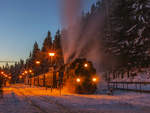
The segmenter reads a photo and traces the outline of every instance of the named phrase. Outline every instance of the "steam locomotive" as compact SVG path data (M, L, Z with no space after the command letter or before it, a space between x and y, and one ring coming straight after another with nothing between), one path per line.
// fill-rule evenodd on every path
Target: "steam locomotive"
M85 59L77 58L79 59L77 59L70 63L62 66L58 69L56 69L53 67L51 67L49 72L38 76L32 77L27 78L25 81L26 84L31 85L54 88L58 88L63 87L67 88L70 92L79 93L87 93L85 94L94 93L97 89L98 77L96 74L96 70L93 66L92 62L88 61Z

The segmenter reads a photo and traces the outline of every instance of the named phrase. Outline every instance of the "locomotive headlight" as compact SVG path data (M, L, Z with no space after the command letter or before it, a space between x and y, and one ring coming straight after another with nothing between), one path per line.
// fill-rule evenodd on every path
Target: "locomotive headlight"
M77 78L76 81L77 82L79 83L81 81L80 78Z
M94 82L97 82L97 78L93 77L95 78L92 78L93 83Z

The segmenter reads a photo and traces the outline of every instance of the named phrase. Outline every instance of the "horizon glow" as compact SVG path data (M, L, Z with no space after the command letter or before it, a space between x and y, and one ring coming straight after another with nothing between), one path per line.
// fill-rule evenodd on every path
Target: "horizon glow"
M39 45L40 48L42 44L44 39L47 35L48 30L51 31L52 37L54 37L56 31L61 28L60 0L53 0L55 1L47 0L42 0L44 1L38 0L0 0L0 51L0 61L18 61L21 59L25 60L29 55L30 51L32 51L33 45L35 41L37 41ZM91 4L96 2L98 0L86 0L86 5L84 6L84 10L86 11L90 9ZM5 63L0 63L0 67L1 66Z

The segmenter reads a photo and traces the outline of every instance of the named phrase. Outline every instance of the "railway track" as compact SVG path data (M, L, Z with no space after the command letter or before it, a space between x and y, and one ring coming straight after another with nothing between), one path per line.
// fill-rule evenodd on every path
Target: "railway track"
M31 105L32 106L39 110L41 113L49 113L44 109L42 108L33 101L27 96L17 88L15 89L19 90L17 92L23 96L25 101Z
M61 104L57 101L53 100L52 99L41 96L38 96L38 98L39 100L44 102L45 103L46 103L51 106L52 105L56 106L58 109L58 113L61 113L59 112L64 113L81 113L79 111L77 112L78 111L73 111L69 108ZM17 93L18 91L20 95L21 94L25 99L28 103L36 108L42 113L49 113L52 111L48 111L44 108L39 105L29 97L25 95L22 91L18 90L20 89L16 87L17 91ZM34 95L34 93L32 91L28 90L25 89L25 91L30 93ZM55 112L57 113L57 111Z

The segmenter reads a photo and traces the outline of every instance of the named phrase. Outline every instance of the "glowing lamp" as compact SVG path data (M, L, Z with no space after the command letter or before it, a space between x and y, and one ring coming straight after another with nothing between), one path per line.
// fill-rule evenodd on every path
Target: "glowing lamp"
M77 78L76 81L77 82L79 83L81 81L80 78Z
M19 78L22 79L22 76L20 74Z
M55 53L49 53L48 52L49 56L53 57L51 56L55 56Z
M7 78L9 76L5 74L4 76Z
M36 61L36 64L40 64L40 61Z
M4 74L4 72L1 72L1 74Z
M92 81L95 82L97 81L97 78L93 78Z
M29 73L27 72L29 71L25 71L25 74Z
M32 73L32 70L29 70L30 73Z
M84 63L84 67L88 67L88 66L87 62L85 65Z

